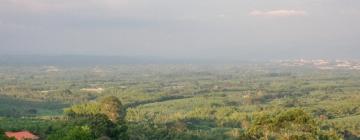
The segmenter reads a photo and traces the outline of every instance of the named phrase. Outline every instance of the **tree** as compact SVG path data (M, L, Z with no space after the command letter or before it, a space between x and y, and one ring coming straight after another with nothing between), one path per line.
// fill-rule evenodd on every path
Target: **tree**
M284 111L268 113L263 113L256 115L251 127L247 131L247 135L252 139L266 139L264 140L273 139L293 140L310 139L318 139L319 135L328 139L333 138L331 139L336 139L336 136L324 136L325 133L321 132L319 124L315 121L316 120L304 111L300 109L292 109Z
M92 135L91 130L88 126L69 126L60 130L53 134L49 135L48 140L95 140L95 137Z
M87 126L84 126L80 127L75 127L69 130L65 136L63 140L90 140L94 139L93 134L92 136L91 131L89 127Z
M88 126L93 137L98 138L103 138L101 139L109 138L119 140L124 139L128 139L127 134L127 127L124 121L124 114L122 105L119 99L115 97L111 96L103 99L99 102L95 103L91 103L76 105L64 110L69 120L69 126Z
M110 96L105 98L100 101L100 105L101 109L100 108L101 113L105 114L111 121L116 122L123 120L125 116L125 114L123 110L123 107L121 102L117 97L113 96Z
M126 130L127 132L127 126L123 123L117 122L115 123L110 120L109 120L107 116L103 114L94 114L96 115L91 115L80 117L76 118L78 119L73 120L73 124L76 125L84 125L89 126L90 129L92 133L96 138L103 137L109 137L115 139L127 139Z

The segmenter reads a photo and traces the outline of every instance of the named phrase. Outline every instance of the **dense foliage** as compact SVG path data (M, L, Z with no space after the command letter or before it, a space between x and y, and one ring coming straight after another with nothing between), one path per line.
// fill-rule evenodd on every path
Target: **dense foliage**
M267 140L276 139L292 140L297 139L310 139L329 140L346 139L351 140L360 138L360 71L343 69L323 70L304 66L294 67L286 67L271 63L259 63L255 64L221 65L133 65L82 67L56 67L57 71L52 65L50 72L48 66L40 67L22 67L4 66L0 67L0 129L7 131L29 130L44 139L57 140L84 139L128 139L141 140L164 139L217 139L263 139Z
M69 140L73 139L88 140L102 138L114 139L119 140L128 139L127 132L127 127L123 118L121 118L123 112L121 102L115 97L111 96L103 99L98 103L93 103L93 105L86 104L82 105L78 105L65 110L67 122L64 127L49 135L48 140ZM79 106L85 106L86 109L78 111ZM94 109L90 108L93 107Z

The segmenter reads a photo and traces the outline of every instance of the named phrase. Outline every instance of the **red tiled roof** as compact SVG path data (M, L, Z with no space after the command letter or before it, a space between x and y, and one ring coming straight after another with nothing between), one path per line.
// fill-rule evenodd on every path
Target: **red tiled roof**
M39 139L39 137L35 135L28 131L22 131L18 132L5 132L5 135L10 138L13 137L17 139L15 140L22 140L26 139L35 140Z

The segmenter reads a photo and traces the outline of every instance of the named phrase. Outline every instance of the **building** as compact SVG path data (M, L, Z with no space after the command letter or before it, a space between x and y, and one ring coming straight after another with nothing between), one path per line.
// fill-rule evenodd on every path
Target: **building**
M81 89L80 90L80 91L89 92L93 92L100 93L104 91L104 89L102 88L83 88Z
M38 140L39 138L39 137L35 135L28 131L21 131L19 132L5 132L5 135L10 138L15 138L17 140Z

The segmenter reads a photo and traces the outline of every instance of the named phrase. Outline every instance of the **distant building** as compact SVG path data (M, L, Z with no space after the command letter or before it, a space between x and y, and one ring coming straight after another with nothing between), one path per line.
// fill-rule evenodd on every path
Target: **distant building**
M57 67L53 66L47 66L49 67L45 67L45 71L49 73L54 72L59 72L60 71Z
M100 93L104 91L104 89L102 88L83 88L81 89L80 90L80 91L91 92L95 92Z
M5 132L5 135L10 138L15 138L17 140L38 140L39 138L39 137L35 135L28 131L21 131L19 132Z

